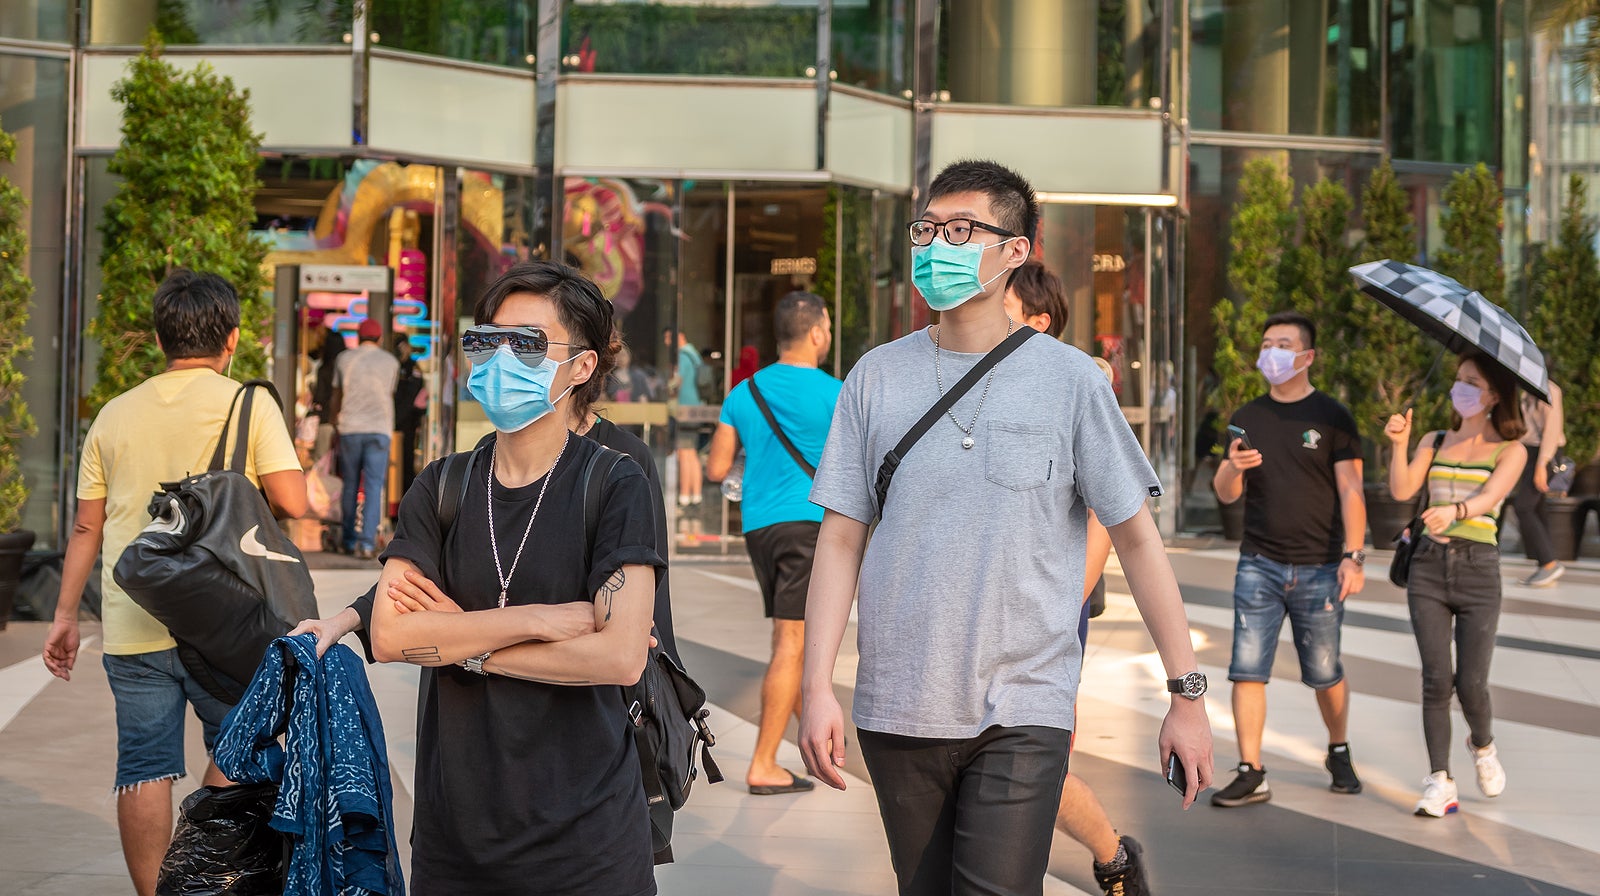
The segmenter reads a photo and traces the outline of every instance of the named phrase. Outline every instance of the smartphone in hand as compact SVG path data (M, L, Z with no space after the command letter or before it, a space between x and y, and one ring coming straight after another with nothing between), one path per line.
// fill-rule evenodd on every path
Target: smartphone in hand
M1186 768L1175 753L1169 753L1168 764L1165 779L1167 783L1177 791L1181 798L1186 797L1188 780Z
M1233 440L1241 441L1241 447L1246 450L1254 450L1246 431L1239 426L1230 424L1227 428L1230 446Z

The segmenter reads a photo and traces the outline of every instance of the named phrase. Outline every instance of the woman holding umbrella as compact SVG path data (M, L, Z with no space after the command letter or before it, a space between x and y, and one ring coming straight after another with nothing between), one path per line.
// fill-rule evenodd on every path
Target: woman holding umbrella
M1420 518L1426 529L1412 558L1406 597L1421 658L1423 681L1423 724L1431 771L1415 809L1416 815L1438 817L1459 810L1458 789L1449 772L1450 709L1452 690L1458 695L1470 732L1467 745L1475 764L1478 786L1486 797L1499 796L1506 779L1493 739L1488 676L1501 606L1501 589L1498 524L1502 504L1517 483L1527 460L1527 449L1518 441L1525 431L1517 398L1517 384L1509 372L1479 351L1468 351L1462 355L1451 392L1454 428L1421 438L1414 456L1406 460L1413 419L1411 411L1391 416L1385 429L1396 454L1388 476L1395 500L1408 501L1426 484L1429 506ZM1452 641L1457 649L1452 668Z

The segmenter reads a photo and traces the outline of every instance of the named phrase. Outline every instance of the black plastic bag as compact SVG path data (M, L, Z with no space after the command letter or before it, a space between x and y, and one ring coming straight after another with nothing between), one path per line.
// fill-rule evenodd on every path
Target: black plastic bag
M183 801L175 835L161 865L156 892L160 896L281 896L285 886L286 842L283 835L269 826L277 796L279 785L269 783L216 787L201 787Z

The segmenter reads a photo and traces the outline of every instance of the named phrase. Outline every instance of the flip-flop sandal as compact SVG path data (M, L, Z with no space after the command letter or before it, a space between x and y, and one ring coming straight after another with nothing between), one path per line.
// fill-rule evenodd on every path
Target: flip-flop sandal
M749 785L748 792L752 795L775 795L807 792L813 790L816 784L808 778L796 775L790 771L791 783L784 785Z

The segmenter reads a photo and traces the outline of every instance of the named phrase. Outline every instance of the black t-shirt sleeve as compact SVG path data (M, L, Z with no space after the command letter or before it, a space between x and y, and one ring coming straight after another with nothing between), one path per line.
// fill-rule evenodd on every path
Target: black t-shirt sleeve
M626 565L646 565L656 569L657 579L666 565L656 548L655 515L649 483L642 469L629 456L619 459L602 491L600 513L592 553L593 559L587 582L587 594L593 596L611 575ZM402 508L401 525L406 519Z
M414 564L421 573L437 584L441 581L440 563L443 546L443 537L438 516L437 495L443 460L432 462L419 474L400 502L398 518L394 537L379 559L384 562L390 559L404 559Z
M1334 433L1334 441L1331 452L1331 458L1335 463L1362 458L1362 445L1360 433L1353 415L1341 404L1333 402L1333 418L1330 422Z
M372 616L377 585L375 584L362 595L354 600L348 608L356 611L360 620L360 625L356 633L363 647L368 663L375 663L376 659L372 650L371 639L371 628Z

